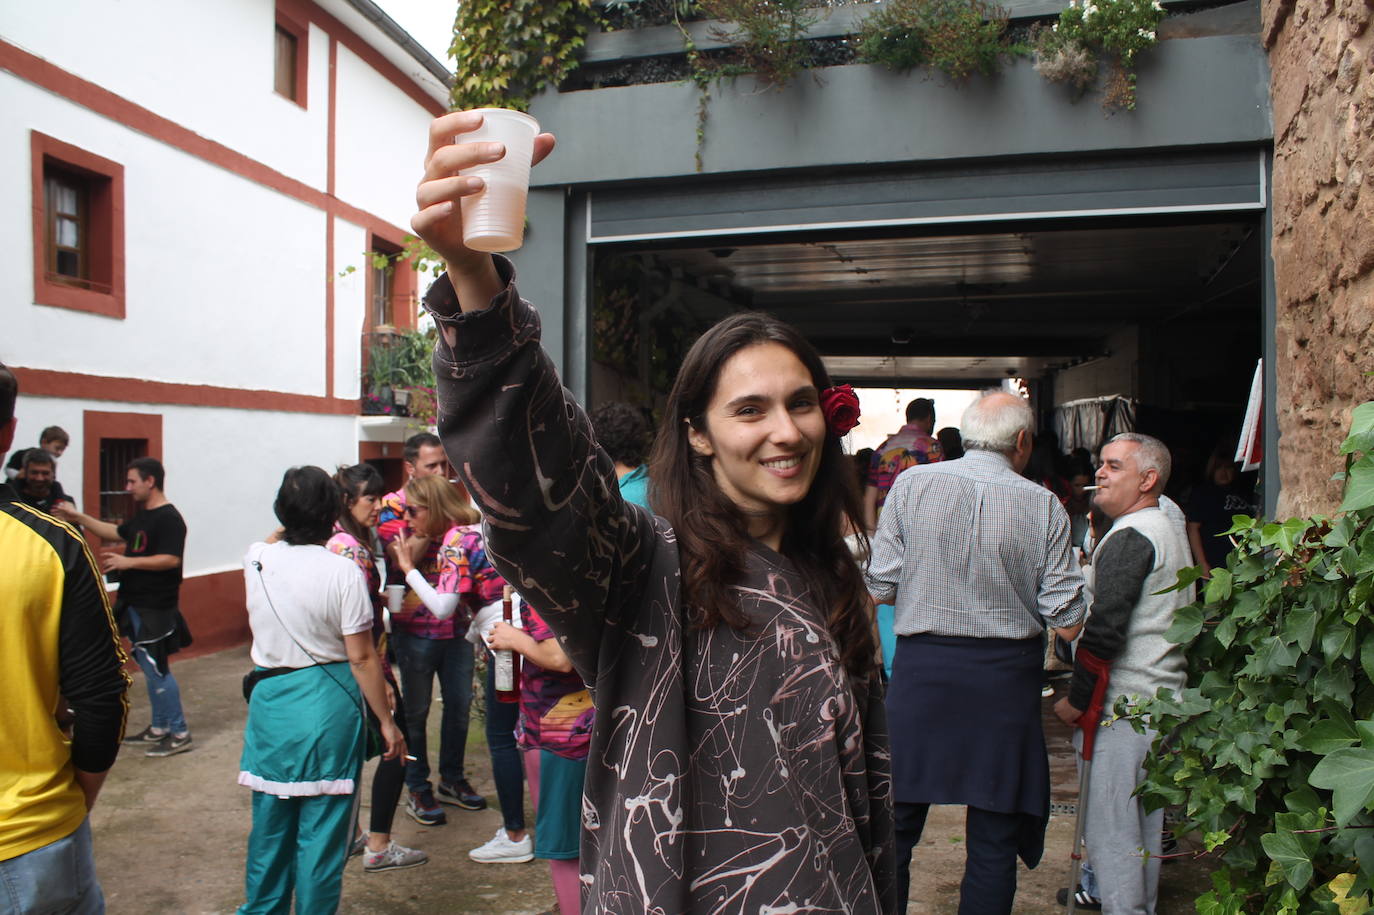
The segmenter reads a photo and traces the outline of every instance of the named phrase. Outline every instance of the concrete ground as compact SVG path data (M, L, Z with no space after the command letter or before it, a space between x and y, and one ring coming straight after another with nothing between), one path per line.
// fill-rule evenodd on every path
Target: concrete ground
M250 792L235 783L245 709L239 682L251 665L246 647L174 663L196 746L192 751L165 759L147 759L137 747L126 746L107 781L92 818L98 870L110 913L231 913L242 900L243 861L250 824ZM449 821L444 827L421 827L398 810L393 837L402 844L427 850L432 860L419 868L364 875L359 858L349 860L341 913L481 913L485 915L534 915L555 907L547 869L542 862L514 865L477 865L467 857L468 850L486 841L501 822L497 810L470 812L447 806ZM944 807L934 809L913 864L910 915L956 913L963 858L963 809ZM1054 902L1055 890L1067 884L1074 816L1059 812L1051 817L1044 862L1032 872L1022 869L1015 911L1030 914L1063 912ZM1192 900L1208 888L1205 865L1186 860L1166 865L1161 883L1160 915L1193 911ZM1077 793L1069 731L1050 712L1051 699L1045 702L1055 805L1073 805ZM467 758L470 780L494 807L496 798L479 720L473 720ZM136 672L128 730L135 733L149 723L146 688ZM438 746L431 729L431 751Z

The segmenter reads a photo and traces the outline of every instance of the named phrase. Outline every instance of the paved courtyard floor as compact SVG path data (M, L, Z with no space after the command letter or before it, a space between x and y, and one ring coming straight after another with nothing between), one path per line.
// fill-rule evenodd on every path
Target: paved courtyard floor
M112 915L143 913L231 913L242 901L243 862L250 823L250 792L235 783L245 709L239 681L250 665L246 647L174 662L196 746L191 752L164 759L145 758L137 747L126 747L109 777L92 817L98 871ZM489 839L500 822L497 810L470 812L447 806L449 823L442 827L421 827L398 810L394 838L402 844L427 850L432 858L425 866L399 871L364 875L359 858L349 860L341 913L479 913L483 915L534 915L555 906L545 864L479 865L467 858L467 851ZM963 864L963 809L935 808L913 863L910 915L955 913ZM1033 871L1021 871L1015 912L1033 914L1063 912L1054 902L1055 889L1066 884L1074 817L1061 813L1052 816L1044 862ZM1193 912L1192 900L1209 886L1204 866L1184 860L1166 865L1161 883L1160 915ZM1077 786L1067 729L1050 713L1051 700L1044 700L1055 804L1073 805ZM474 720L466 762L472 784L495 806L495 794L479 720ZM134 673L129 730L136 733L149 723L146 691L141 674ZM431 729L431 750L438 745Z

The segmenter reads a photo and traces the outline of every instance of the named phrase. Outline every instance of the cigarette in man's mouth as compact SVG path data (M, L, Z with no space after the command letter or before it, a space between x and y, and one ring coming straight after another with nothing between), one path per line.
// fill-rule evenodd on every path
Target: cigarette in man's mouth
M1093 485L1083 487L1084 491L1095 491L1100 489L1101 487Z

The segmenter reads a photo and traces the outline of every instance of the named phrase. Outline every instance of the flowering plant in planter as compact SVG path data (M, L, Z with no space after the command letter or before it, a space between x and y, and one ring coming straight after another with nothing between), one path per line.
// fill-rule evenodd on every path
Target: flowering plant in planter
M429 430L437 425L437 392L433 387L421 386L413 386L405 389L409 395L408 408L408 414L412 421L410 425L419 427L424 430Z
M1051 28L1038 30L1035 39L1037 72L1051 81L1069 83L1079 92L1086 90L1096 80L1099 56L1111 57L1112 61L1104 96L1104 107L1133 109L1136 104L1136 78L1134 66L1137 55L1157 43L1157 27L1164 17L1164 9L1159 0L1070 0L1070 5L1061 12L1059 19Z

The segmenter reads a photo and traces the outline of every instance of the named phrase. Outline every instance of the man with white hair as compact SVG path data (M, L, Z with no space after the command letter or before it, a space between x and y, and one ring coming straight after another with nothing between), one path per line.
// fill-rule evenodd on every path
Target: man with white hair
M1055 494L1019 475L1031 456L1034 416L1025 399L1005 392L986 394L968 408L960 422L967 454L960 460L915 466L897 476L879 520L866 580L877 601L894 603L897 644L887 704L891 742L900 911L905 911L912 849L919 842L930 804L967 805L966 860L959 912L986 915L1012 911L1018 856L1031 868L1040 861L1049 809L1049 774L1039 705L1046 629L1072 639L1085 612L1082 575L1072 556L1069 518Z
M1105 707L1110 709L1118 697L1153 696L1161 687L1179 691L1186 683L1186 662L1180 647L1164 638L1177 610L1193 601L1192 587L1161 594L1176 583L1178 571L1192 564L1189 542L1179 524L1160 509L1160 497L1171 471L1168 447L1149 435L1125 433L1115 436L1102 450L1094 506L1112 519L1112 526L1094 550L1090 615L1077 648L1111 664ZM1107 720L1097 730L1085 826L1098 898L1087 898L1088 907L1123 915L1152 915L1155 911L1161 847L1162 809L1147 814L1134 792L1143 777L1143 763L1156 735L1151 729L1140 735L1127 723ZM1089 703L1098 678L1078 661L1067 695L1056 704L1055 713L1068 724L1076 724ZM1066 902L1069 890L1060 891L1060 900Z

